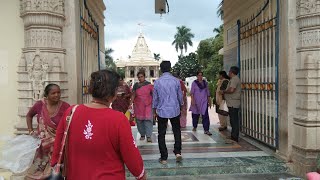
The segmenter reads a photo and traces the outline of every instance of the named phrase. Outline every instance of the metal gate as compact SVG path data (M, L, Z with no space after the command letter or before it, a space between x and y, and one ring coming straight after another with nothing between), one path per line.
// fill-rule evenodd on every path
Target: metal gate
M80 0L80 48L81 56L80 54L81 62L81 68L82 90L82 103L86 103L90 101L91 97L88 90L89 90L90 76L91 73L100 69L99 45L99 27L89 10L86 0Z
M262 5L258 12L250 18L243 21L238 20L238 53L238 57L240 69L240 74L242 83L241 110L241 132L270 146L277 148L278 146L278 74L279 28L279 0L267 0Z

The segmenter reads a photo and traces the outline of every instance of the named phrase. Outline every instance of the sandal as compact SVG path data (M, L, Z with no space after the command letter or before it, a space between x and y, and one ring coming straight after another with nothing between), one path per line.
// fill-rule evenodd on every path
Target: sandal
M141 142L143 140L145 140L145 136L141 136L140 138Z

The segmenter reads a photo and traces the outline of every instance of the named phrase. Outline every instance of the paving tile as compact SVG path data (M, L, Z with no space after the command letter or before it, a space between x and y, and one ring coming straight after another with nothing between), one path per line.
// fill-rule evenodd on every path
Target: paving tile
M157 140L157 126L155 125L153 129L152 143L139 140L140 136L136 127L131 128L137 145L144 160L145 168L148 174L148 179L195 179L199 180L204 179L232 179L242 180L246 179L251 180L255 179L268 180L274 179L285 180L296 180L294 176L290 175L289 169L284 161L278 159L272 156L272 153L265 151L265 147L261 149L253 145L242 139L238 142L231 142L226 138L231 135L229 131L225 131L221 133L218 131L217 116L212 108L209 112L211 125L210 129L212 136L205 135L202 127L200 124L196 132L192 132L192 122L190 114L188 112L187 127L182 129L182 151L183 161L177 164L173 153L174 139L172 131L169 124L166 136L166 142L169 154L168 160L168 164L163 165L158 162L160 155ZM131 178L131 174L127 171L127 177Z

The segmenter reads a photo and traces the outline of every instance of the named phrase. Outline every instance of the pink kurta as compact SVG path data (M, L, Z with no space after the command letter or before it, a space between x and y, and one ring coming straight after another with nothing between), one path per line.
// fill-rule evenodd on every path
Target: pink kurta
M152 99L153 85L149 84L136 89L135 91L134 108L135 117L139 120L151 120L153 119L152 106Z
M185 85L184 84L182 80L180 80L181 89L183 93L183 99L184 103L181 108L180 124L181 127L184 128L186 127L187 121L187 90Z

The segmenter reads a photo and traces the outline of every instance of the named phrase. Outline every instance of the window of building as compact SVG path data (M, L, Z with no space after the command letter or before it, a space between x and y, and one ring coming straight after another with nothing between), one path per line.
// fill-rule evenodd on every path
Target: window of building
M130 78L134 78L134 70L130 70Z

